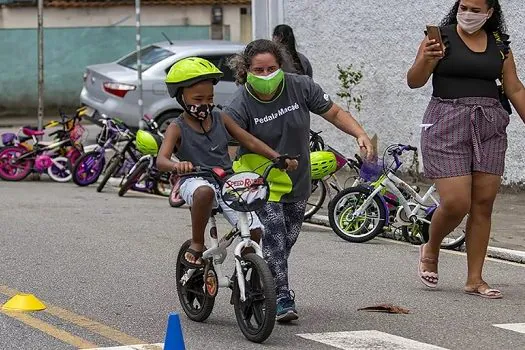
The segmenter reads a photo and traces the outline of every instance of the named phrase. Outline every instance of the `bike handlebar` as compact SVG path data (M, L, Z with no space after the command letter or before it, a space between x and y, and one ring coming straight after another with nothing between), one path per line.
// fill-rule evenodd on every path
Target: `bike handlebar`
M417 152L418 148L414 146L408 145L399 144L395 147L393 147L393 149L389 151L389 154L393 156L396 164L396 170L400 168L402 164L401 160L398 158L406 151Z
M389 152L389 153L395 157L396 156L402 155L402 153L406 151L417 152L418 150L418 148L414 146L408 145L398 144L397 146L392 148Z
M194 171L187 173L177 174L181 176L199 176L212 175L216 180L221 181L232 169L210 168L211 167L194 166ZM296 156L292 157L287 155L282 155L278 157L271 160L273 164L266 168L262 176L266 180L270 172L273 168L282 169L286 169L286 160L297 160L300 156ZM178 173L175 171L171 171L176 174Z

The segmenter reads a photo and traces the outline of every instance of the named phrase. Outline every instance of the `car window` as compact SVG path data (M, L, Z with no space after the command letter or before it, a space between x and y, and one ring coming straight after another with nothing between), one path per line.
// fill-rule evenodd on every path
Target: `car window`
M175 54L171 51L167 50L157 46L152 45L144 48L140 51L141 55L142 71L149 69L150 67L163 60ZM137 54L135 51L134 53L124 58L117 62L117 63L130 69L137 70Z
M220 81L226 81L233 82L235 81L234 74L228 66L228 61L232 55L200 55L198 56L209 61L212 63L224 73L224 77ZM171 66L166 69L166 73L168 73L171 67Z

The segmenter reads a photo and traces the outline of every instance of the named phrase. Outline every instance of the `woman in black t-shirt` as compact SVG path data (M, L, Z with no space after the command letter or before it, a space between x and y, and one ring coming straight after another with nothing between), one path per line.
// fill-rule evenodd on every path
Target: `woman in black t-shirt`
M458 0L441 24L443 47L437 42L426 37L421 44L415 62L408 72L407 81L411 89L424 86L432 74L433 94L423 119L421 143L425 176L434 179L440 195L441 202L432 219L429 242L420 247L419 268L419 278L427 287L436 288L438 281L437 269L439 250L442 241L469 213L466 232L468 271L464 292L492 299L502 298L500 290L491 289L481 276L490 233L491 215L494 201L500 186L507 143L506 128L509 122L509 115L501 103L496 80L503 76L504 91L523 120L525 120L525 88L517 77L515 64L504 22L501 7L498 0Z

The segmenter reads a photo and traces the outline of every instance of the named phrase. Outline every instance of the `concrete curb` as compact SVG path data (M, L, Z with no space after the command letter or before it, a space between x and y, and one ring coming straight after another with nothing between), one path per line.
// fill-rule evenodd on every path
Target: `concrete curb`
M525 251L514 250L496 247L489 246L488 248L487 255L490 257L517 263L525 264ZM329 222L328 216L320 215L314 215L308 222L319 225L330 227Z

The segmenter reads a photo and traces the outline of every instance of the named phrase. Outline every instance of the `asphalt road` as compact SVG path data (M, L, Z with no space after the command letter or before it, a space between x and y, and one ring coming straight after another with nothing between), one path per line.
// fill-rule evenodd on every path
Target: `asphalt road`
M19 183L0 182L0 304L19 291L36 294L49 308L45 311L30 313L0 313L0 349L65 349L107 347L125 344L151 344L164 342L168 313L182 312L176 295L174 263L179 246L190 236L189 213L188 208L172 209L166 199L131 192L123 198L118 197L114 187L98 194L94 187L80 188L72 184L24 181ZM220 290L212 316L204 323L191 322L183 313L181 319L187 349L337 349L326 344L339 344L339 349L426 349L423 343L447 349L525 349L525 333L499 328L494 324L525 323L525 265L489 260L486 265L486 279L505 293L503 300L487 300L461 293L465 277L465 255L455 252L444 252L441 257L439 290L427 291L416 278L417 247L380 239L364 244L349 244L325 228L305 225L291 258L291 284L295 291L300 318L297 323L287 326L276 325L271 337L262 345L251 344L240 334L229 298L230 290ZM381 303L390 303L409 309L411 314L403 315L365 312L357 309ZM401 337L404 346L389 343L384 334ZM373 339L374 333L354 333L354 331L380 331L381 339ZM323 343L305 338L318 338L323 331ZM221 218L220 225L224 233L227 227ZM411 340L421 342L408 348ZM350 332L337 335L330 332Z

